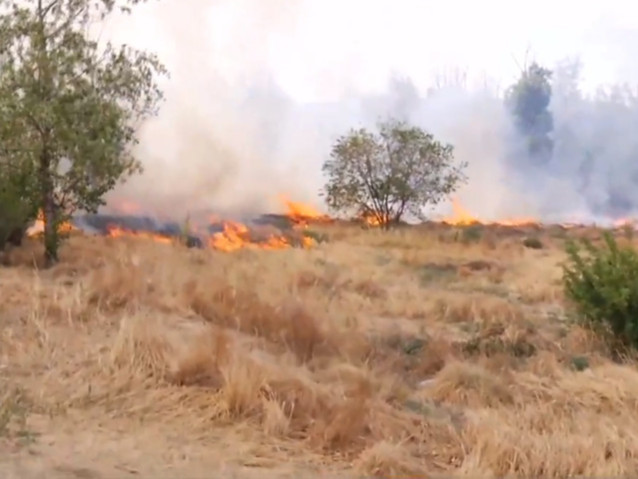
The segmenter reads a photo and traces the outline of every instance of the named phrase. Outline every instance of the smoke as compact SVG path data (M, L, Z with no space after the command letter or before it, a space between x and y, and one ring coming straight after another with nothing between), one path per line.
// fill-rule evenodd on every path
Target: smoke
M281 210L280 195L322 207L318 192L323 184L321 166L335 138L352 127L372 126L382 117L390 115L412 121L433 133L440 140L454 144L457 159L469 162L469 183L458 193L464 206L483 219L523 216L557 219L577 216L588 219L632 212L638 204L638 161L638 97L625 91L586 96L579 87L581 69L574 61L543 65L555 69L551 109L555 123L554 140L556 147L550 164L539 168L510 156L523 144L504 105L501 86L485 76L474 82L459 72L442 77L422 74L416 79L389 72L386 65L360 55L372 54L395 59L389 66L401 71L401 64L417 61L408 50L391 51L382 38L373 45L361 45L376 37L353 26L358 2L342 2L341 15L325 19L315 0L161 0L136 7L131 17L113 19L106 31L110 38L158 53L172 75L161 83L167 97L158 117L147 122L140 132L139 155L146 173L131 179L111 194L109 203L117 209L123 200L133 201L146 211L176 217L203 210L238 216ZM392 14L395 21L406 21L402 34L409 43L410 30L421 26L408 12L385 8L387 0L370 2L368 14ZM342 53L330 59L330 71L315 67L302 74L289 63L296 59L312 66L314 56L320 66L325 46L342 46ZM281 55L296 40L309 47L301 53ZM439 215L450 209L445 204L432 212ZM317 43L307 43L310 37L322 39ZM303 98L324 97L318 101Z
M578 88L581 77L582 64L576 60L566 60L555 67L554 93L551 106L555 123L556 150L552 162L549 166L549 172L568 181L573 195L580 197L593 215L619 217L638 212L638 138L636 134L638 127L638 89L623 85L618 85L600 89L593 94L587 95Z

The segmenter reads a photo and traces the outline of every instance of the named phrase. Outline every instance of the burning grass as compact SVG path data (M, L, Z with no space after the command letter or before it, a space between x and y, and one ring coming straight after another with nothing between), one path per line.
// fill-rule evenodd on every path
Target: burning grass
M241 249L231 255L208 249L191 249L129 238L73 236L63 247L61 264L44 272L33 268L33 256L40 246L32 239L5 260L14 267L0 269L3 300L0 304L0 384L19 384L31 408L27 426L64 445L64 431L82 424L83 435L94 432L91 468L107 476L123 458L142 474L172 470L183 476L225 466L257 468L262 474L322 475L329 472L380 477L430 477L435 476L514 477L621 476L635 471L638 464L638 374L633 365L612 363L603 344L586 331L570 324L563 310L559 265L563 240L547 229L534 228L543 248L525 247L526 232L502 232L494 225L470 242L455 234L462 230L433 225L386 232L325 222L322 233L329 239L309 249ZM110 436L113 455L98 445L106 430ZM48 448L42 454L60 457L61 449ZM180 456L157 453L180 449ZM570 234L596 234L574 229Z

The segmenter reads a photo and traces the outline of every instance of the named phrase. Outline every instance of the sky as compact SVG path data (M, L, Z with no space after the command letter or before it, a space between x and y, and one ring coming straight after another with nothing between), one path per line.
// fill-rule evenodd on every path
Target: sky
M406 77L423 94L435 83L465 71L469 84L504 89L516 80L526 62L537 61L550 68L563 59L576 56L583 62L582 89L592 91L605 84L628 82L638 86L638 62L634 61L638 38L638 3L620 0L581 2L570 0L500 1L426 0L149 0L129 17L113 19L105 29L107 38L156 52L172 74L162 82L167 98L159 116L142 131L140 153L147 173L119 190L142 199L167 200L165 208L184 202L214 209L267 209L276 205L278 192L319 205L317 192L322 182L320 166L336 133L363 121L374 121L353 98L366 94L391 98L388 85L391 77ZM466 99L450 99L436 112L460 151L478 152L485 142L482 123L490 121L489 110L473 113L482 103ZM485 170L495 179L503 173L496 159L474 165L475 174L487 181ZM495 142L504 133L504 127L491 133ZM460 144L470 131L474 139L467 145ZM431 112L420 116L435 126ZM481 153L500 155L497 147ZM455 126L455 116L467 118ZM315 106L330 105L329 112ZM493 198L494 204L508 201ZM313 105L304 113L304 105Z

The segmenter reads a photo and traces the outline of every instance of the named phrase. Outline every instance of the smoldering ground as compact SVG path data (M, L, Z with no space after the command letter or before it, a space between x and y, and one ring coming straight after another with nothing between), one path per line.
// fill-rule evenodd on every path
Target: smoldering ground
M519 136L503 100L505 86L486 79L477 86L470 81L418 81L392 71L356 71L341 58L332 71L322 71L300 88L332 90L332 100L307 102L297 100L281 80L287 65L276 62L273 50L284 47L311 26L323 35L326 43L335 41L330 22L344 23L348 19L322 18L312 2L281 0L273 2L212 0L181 2L166 0L139 6L130 18L113 20L108 28L111 37L159 53L172 75L161 82L167 98L158 117L147 122L141 129L138 152L146 173L131 179L110 196L110 206L117 209L124 199L134 202L143 210L177 216L202 209L230 215L250 215L280 208L280 193L322 207L318 192L322 185L321 166L335 137L356 126L373 126L378 119L387 115L408 119L431 131L436 137L455 146L457 159L468 162L469 183L458 192L462 203L477 216L488 220L516 216L535 216L544 220L576 219L586 221L630 215L638 209L638 190L634 186L638 176L638 140L633 133L638 125L638 91L622 86L608 86L598 92L585 94L579 89L583 76L576 60L544 65L554 70L552 103L554 154L547 165L535 165L521 153L525 139ZM374 77L376 92L362 88L362 76ZM372 55L374 46L362 43L350 48ZM350 40L356 41L357 23L352 21ZM433 214L445 212L449 205L442 205Z

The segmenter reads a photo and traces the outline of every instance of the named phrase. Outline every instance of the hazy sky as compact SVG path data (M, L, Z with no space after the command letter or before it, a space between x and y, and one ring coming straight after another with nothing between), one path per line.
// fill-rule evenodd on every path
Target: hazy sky
M427 88L434 75L458 68L466 70L475 78L487 77L505 87L515 78L528 50L530 58L549 65L566 56L580 56L583 61L585 87L616 81L638 82L638 64L635 60L635 49L638 45L638 3L627 0L610 0L585 2L574 0L499 1L437 0L209 0L176 1L172 0L155 1L149 7L164 3L166 9L197 9L202 17L208 17L209 31L204 34L208 39L209 60L227 80L239 82L257 71L269 71L285 91L299 101L325 100L341 95L346 85L363 91L385 89L388 75L393 72L409 76L419 87ZM136 42L157 50L170 49L170 39L156 33L156 19L144 7L135 14L136 29L127 33L136 37Z
M507 85L518 73L517 61L523 63L526 51L543 63L551 64L565 56L580 55L585 66L584 78L589 85L620 79L638 82L638 67L629 69L628 64L636 64L632 57L638 44L638 3L621 0L583 2L570 0L498 1L430 0L300 0L295 11L296 21L276 25L269 36L254 39L267 44L267 58L263 58L285 90L301 101L336 95L346 79L362 89L384 88L388 73L393 70L409 76L420 86L429 83L433 74L459 67L477 76L486 75ZM219 48L233 51L223 63L228 75L236 75L247 66L242 64L243 51L251 46L251 15L255 2L236 0L220 4L210 12L212 32ZM281 17L287 16L283 2Z

